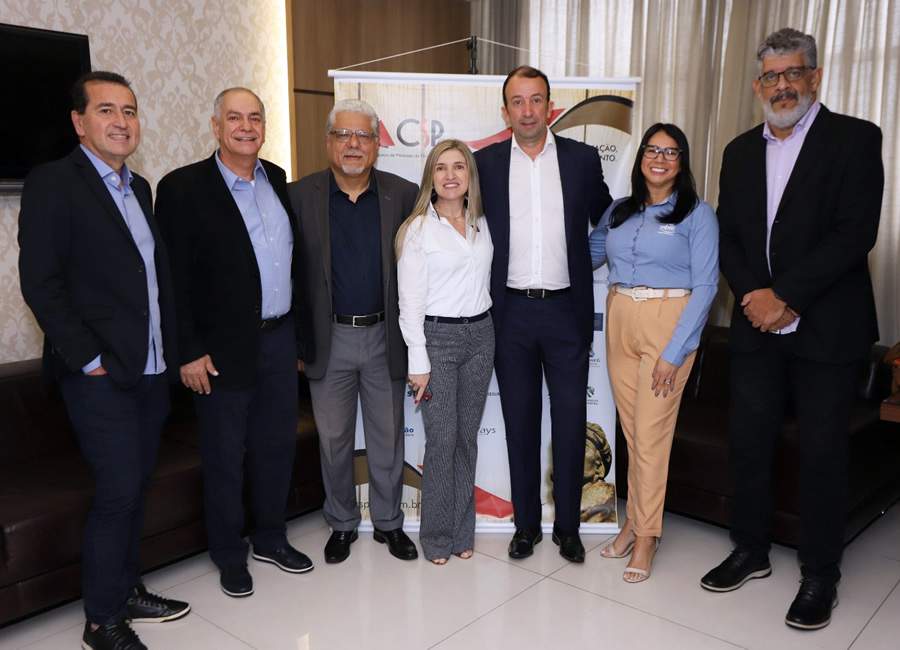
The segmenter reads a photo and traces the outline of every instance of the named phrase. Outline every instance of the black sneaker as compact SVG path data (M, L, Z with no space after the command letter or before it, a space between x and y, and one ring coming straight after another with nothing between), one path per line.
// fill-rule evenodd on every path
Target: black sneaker
M274 564L284 571L292 573L304 573L310 571L314 568L313 564L310 558L286 543L282 547L276 550L268 552L259 551L254 547L252 557L258 561L267 562Z
M738 589L749 580L768 577L771 573L771 566L767 557L755 555L749 551L735 548L725 560L701 578L700 583L703 588L715 592L726 592Z
M791 605L785 619L786 625L803 630L814 630L824 628L830 623L832 609L838 605L837 586L833 581L810 578L803 578L797 595Z
M220 585L223 592L228 595L236 598L245 597L252 595L254 591L252 577L244 564L237 567L224 568L220 570Z
M190 612L190 605L185 602L166 598L148 591L143 584L139 583L132 590L126 604L126 618L133 623L160 623L179 619Z
M81 644L84 650L148 650L147 646L142 643L137 635L131 628L125 620L100 626L94 630L91 629L91 623L86 621Z

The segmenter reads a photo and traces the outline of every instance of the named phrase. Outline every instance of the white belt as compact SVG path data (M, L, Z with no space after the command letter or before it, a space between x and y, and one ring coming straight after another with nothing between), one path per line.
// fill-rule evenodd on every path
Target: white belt
M661 289L640 286L638 287L627 287L617 284L613 286L617 293L621 293L629 296L635 301L644 301L649 299L664 298L673 298L689 296L692 290L679 288Z

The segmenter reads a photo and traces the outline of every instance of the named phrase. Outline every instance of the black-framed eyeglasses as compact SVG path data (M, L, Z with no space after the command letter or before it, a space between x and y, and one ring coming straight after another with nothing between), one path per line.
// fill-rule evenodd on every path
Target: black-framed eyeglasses
M777 85L779 77L783 75L786 81L790 83L794 83L804 78L809 71L815 69L809 66L800 66L796 67L791 67L779 72L773 71L769 71L756 77L763 87L772 87Z
M643 157L650 159L657 159L661 153L666 161L674 161L678 159L682 152L682 150L678 148L666 147L660 147L653 145L644 145L642 148Z
M341 143L346 143L355 135L359 142L363 144L368 144L372 142L376 139L376 134L366 130L338 129L330 129L329 134Z

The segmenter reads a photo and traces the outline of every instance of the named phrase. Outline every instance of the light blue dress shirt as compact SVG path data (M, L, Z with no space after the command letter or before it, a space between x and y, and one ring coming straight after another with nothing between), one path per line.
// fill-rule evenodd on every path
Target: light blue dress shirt
M667 362L680 366L687 355L696 349L718 286L718 223L712 208L702 200L679 224L659 223L657 217L673 210L678 194L673 192L665 201L645 208L642 212L633 215L616 228L610 228L611 212L622 200L615 201L605 212L598 226L590 235L589 242L593 268L597 268L605 262L609 265L608 284L629 287L676 288L688 289L692 292L673 333L661 356Z
M263 165L257 160L252 181L243 179L233 172L221 160L217 151L215 160L230 192L238 207L251 240L260 273L263 319L275 318L286 314L292 307L292 287L291 266L293 247L293 233L288 215L268 179Z
M121 175L82 144L82 150L91 162L103 181L127 226L142 258L147 284L149 312L148 339L148 357L144 371L144 375L154 375L164 373L167 367L164 362L158 287L155 259L155 242L146 217L132 190L131 185L133 177L127 166L123 164ZM81 369L86 374L103 365L99 355Z

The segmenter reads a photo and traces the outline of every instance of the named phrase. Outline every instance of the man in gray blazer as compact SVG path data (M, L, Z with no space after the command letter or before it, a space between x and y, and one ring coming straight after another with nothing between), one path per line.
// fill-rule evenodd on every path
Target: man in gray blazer
M310 316L301 323L301 353L309 381L315 419L320 437L321 463L326 495L323 514L333 531L325 547L326 563L339 563L348 558L361 516L353 479L354 448L358 398L361 402L369 473L369 507L377 541L388 544L391 555L409 561L418 557L415 545L402 530L403 514L400 508L404 454L403 409L406 351L399 327L397 279L393 242L397 229L413 208L418 187L395 175L373 169L379 149L379 120L372 106L360 100L338 101L327 118L326 146L331 167L288 185L289 198L300 223L299 257L304 266L302 291L310 307Z

